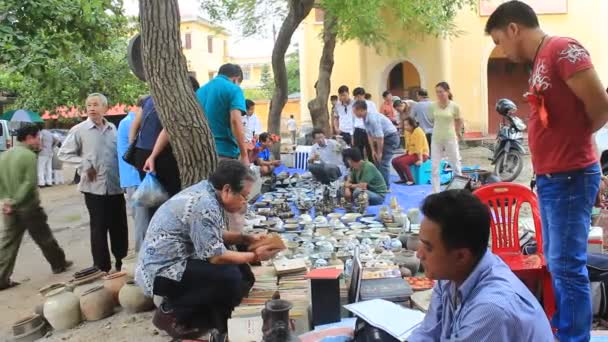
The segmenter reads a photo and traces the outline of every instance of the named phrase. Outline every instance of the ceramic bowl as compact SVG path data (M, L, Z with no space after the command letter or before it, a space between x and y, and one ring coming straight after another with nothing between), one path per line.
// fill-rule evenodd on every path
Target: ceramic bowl
M348 223L354 222L363 215L356 213L348 213L344 215L341 218L343 222Z
M336 219L340 219L342 216L342 214L340 213L331 213L327 215L328 219L331 220Z
M390 227L386 230L391 234L400 234L403 230L403 229L399 227L400 228L394 228Z
M402 228L403 226L403 224L401 224L393 222L394 223L385 223L385 226L389 228Z
M366 229L368 227L364 224L359 223L355 222L354 222L349 224L351 229L355 229L360 230Z
M314 219L314 223L318 225L323 224L327 225L328 223L328 219L322 216L318 216Z
M267 207L269 204L269 202L263 201L259 201L254 204L255 207L260 208Z
M284 224L283 227L285 231L295 231L300 229L300 226L297 224Z
M286 224L299 224L299 220L297 219L287 219L283 222Z

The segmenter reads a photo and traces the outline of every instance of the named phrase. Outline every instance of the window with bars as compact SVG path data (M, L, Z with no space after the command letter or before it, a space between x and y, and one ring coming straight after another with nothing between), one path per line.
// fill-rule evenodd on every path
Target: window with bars
M192 48L191 33L186 33L184 39L184 43L185 49L190 49Z
M208 36L207 39L208 49L208 53L213 53L213 36Z

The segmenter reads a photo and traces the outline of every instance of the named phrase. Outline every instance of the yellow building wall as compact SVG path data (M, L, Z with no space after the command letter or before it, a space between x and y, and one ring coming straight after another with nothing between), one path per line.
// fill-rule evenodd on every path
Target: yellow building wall
M404 54L383 50L378 54L374 48L362 46L354 41L336 45L334 72L331 79L332 94L336 93L338 85L347 84L351 90L357 86L362 86L371 94L377 104L380 100L381 94L386 88L389 71L396 65L407 59L419 72L421 87L429 89L429 95L434 98L433 86L442 80L450 83L456 101L461 107L467 131L487 133L488 129L487 68L488 60L495 47L490 37L484 35L484 27L488 17L480 17L476 7L474 10L464 9L460 11L455 20L456 28L463 32L460 36L447 39L427 37L407 46ZM605 16L608 11L608 0L570 0L568 4L568 14L539 15L542 28L549 34L572 37L580 41L590 52L597 70L604 84L608 86L608 47L605 36ZM314 95L314 87L318 74L318 66L322 45L319 35L323 25L314 22L314 12L304 21L300 51L303 121L310 120L305 105ZM406 37L406 32L395 32L394 37ZM528 89L522 89L522 93Z
M253 65L251 66L241 66L243 69L248 68L250 73L250 78L247 80L244 79L241 85L242 88L257 88L261 86L261 77L263 65Z
M227 35L218 32L213 28L196 21L182 22L180 28L182 39L183 53L188 62L189 70L196 72L196 78L201 85L209 81L210 77L210 73L215 74L226 61L227 57ZM185 33L191 33L191 49L185 49ZM212 53L208 53L208 37L213 35L213 46Z
M282 111L281 120L281 133L288 133L287 125L287 121L290 117L290 115L294 115L294 118L298 124L298 127L301 127L301 120L300 99L289 99ZM267 131L268 124L269 104L270 102L266 100L255 100L255 113L260 121L262 125L263 131Z

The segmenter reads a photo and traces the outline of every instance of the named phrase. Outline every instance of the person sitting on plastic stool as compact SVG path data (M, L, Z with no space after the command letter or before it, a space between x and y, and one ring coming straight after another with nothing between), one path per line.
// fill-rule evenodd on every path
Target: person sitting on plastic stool
M419 166L429 159L429 146L424 131L419 126L415 119L411 117L406 117L403 122L403 125L406 144L406 152L402 155L393 159L392 161L392 165L401 179L394 184L403 184L412 185L416 182L409 167L413 165Z
M273 160L271 157L270 149L274 143L274 141L269 133L263 133L259 135L259 140L255 147L260 150L254 163L260 167L260 174L263 176L268 176L272 174L275 168L281 164L281 160Z

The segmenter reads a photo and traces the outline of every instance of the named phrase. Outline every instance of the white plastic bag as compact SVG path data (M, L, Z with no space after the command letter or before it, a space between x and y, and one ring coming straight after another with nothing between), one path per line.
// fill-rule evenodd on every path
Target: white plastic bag
M147 207L151 208L160 206L163 203L169 198L168 194L153 173L147 173L135 192L132 197L133 202L134 201L135 205Z

